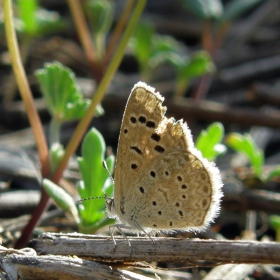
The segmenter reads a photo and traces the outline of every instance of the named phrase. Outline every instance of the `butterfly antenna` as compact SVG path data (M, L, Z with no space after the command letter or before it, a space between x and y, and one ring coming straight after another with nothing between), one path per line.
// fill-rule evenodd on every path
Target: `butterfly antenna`
M79 203L87 200L96 199L104 198L106 200L108 198L106 193L105 192L104 196L90 197L79 200L76 202ZM108 173L108 174L110 178L114 185L114 180L112 175L109 170L107 164L105 160L102 161L103 166Z
M104 196L90 197L79 200L77 200L77 204L78 203L88 200L95 199L106 198L107 197L106 194Z
M112 175L109 170L107 164L105 160L102 161L103 166L108 173L108 174L110 178L114 185L114 180Z

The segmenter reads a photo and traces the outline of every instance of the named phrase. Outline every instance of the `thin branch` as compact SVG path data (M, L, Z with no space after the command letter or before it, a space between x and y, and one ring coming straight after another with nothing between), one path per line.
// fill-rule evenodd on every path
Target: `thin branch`
M7 248L0 246L0 263L1 271L4 271L8 277L4 279L73 279L77 280L90 279L110 280L117 279L130 279L132 280L141 279L141 275L135 273L127 272L117 268L87 260L81 259L77 257L61 256L38 256L35 251L29 248L25 248L24 250L16 250ZM146 277L143 279L155 279Z
M179 262L191 267L198 266L212 266L229 263L242 264L240 263L254 264L258 263L263 264L280 264L280 243L274 242L266 242L239 240L234 241L220 240L182 239L176 238L154 237L152 242L149 238L129 237L131 248L126 239L122 237L115 237L117 245L116 247L110 237L91 235L45 233L38 239L33 240L33 248L37 251L45 254L62 255L75 255L81 258L91 258L97 261L116 262L160 262L177 263Z

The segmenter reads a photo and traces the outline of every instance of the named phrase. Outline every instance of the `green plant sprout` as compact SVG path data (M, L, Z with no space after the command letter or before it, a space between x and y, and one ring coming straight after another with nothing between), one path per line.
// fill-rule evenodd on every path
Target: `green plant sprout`
M39 6L39 0L17 0L18 18L18 27L22 27L17 30L26 35L32 37L43 36L48 34L53 33L64 28L65 27L65 23L57 12L49 11L40 7Z
M188 0L183 0L182 2L184 7L186 8L192 13L199 18L204 19L217 19L221 17L223 13L223 9L224 9L222 2L219 0L200 0L196 1Z
M113 196L113 183L110 176L113 173L115 161L115 157L112 155L108 156L105 160L108 170L105 169L103 165L104 157L106 150L105 142L101 134L96 129L92 128L86 135L82 144L82 156L78 158L79 168L83 179L78 184L78 191L81 199L86 199L92 197L100 197L104 196L104 193L109 196ZM79 230L84 233L93 232L107 224L111 224L113 220L108 218L105 214L105 199L90 199L78 204L81 221L79 225ZM107 174L109 170L110 174Z
M76 204L72 197L63 189L62 188L51 181L47 179L43 179L42 181L42 185L45 190L49 196L53 199L57 206L63 210L63 211L68 212L71 214L77 224L79 224L80 220L77 209Z
M264 181L266 181L270 180L274 177L280 175L280 167L277 167L267 174L269 175L265 175L263 171L264 167L264 154L262 150L258 148L255 142L252 137L248 134L230 133L226 138L226 144L234 150L234 151L239 152L243 154L248 158L252 168L255 176L260 179Z
M211 56L205 52L199 51L190 56L182 56L179 50L179 44L176 40L169 36L165 36L156 34L155 30L151 23L146 22L142 22L138 27L134 35L130 41L129 46L138 62L141 79L147 83L151 79L154 69L164 63L169 63L175 67L176 71L176 82L174 94L176 96L182 96L187 89L192 79L202 76L208 73L213 73L215 69Z
M202 21L201 38L202 49L206 51L210 54L214 61L223 43L225 37L233 20L244 14L246 12L251 9L257 4L265 0L250 0L246 1L240 0L234 0L226 1L226 4L223 4L222 0L199 0L195 1L191 0L182 0L183 7L184 7ZM197 87L193 94L194 100L199 100L206 95L207 91L211 84L212 80L210 75L206 75L201 78Z
M262 176L263 170L264 158L263 151L259 149L250 134L246 134L242 135L238 133L230 133L226 138L226 144L230 147L237 152L240 152L246 155L249 160L254 172L255 176L260 178Z
M276 234L275 240L278 242L280 242L280 216L276 215L273 215L269 217L269 224L271 228L275 230Z
M49 180L45 179L43 181L43 187L51 198L55 201L56 205L64 211L70 212L79 228L79 232L86 233L93 233L100 228L106 225L113 223L113 220L108 218L105 214L106 208L104 193L109 196L112 196L113 192L113 183L109 174L102 164L106 150L105 142L101 134L96 129L92 128L85 136L82 143L82 156L78 158L79 169L82 176L82 180L78 182L78 192L81 199L88 199L86 200L80 203L76 207L76 203L71 196L58 186ZM114 168L115 158L112 154L105 159L109 172L112 173ZM95 199L89 199L87 198L97 198Z
M93 39L95 49L97 56L97 60L100 61L103 57L105 53L106 49L106 39L109 32L111 28L114 16L114 5L113 1L103 0L87 0L85 4L85 10L90 23Z
M189 10L192 13L199 18L203 20L208 20L213 19L221 25L231 21L241 16L256 5L265 0L250 0L246 1L240 0L233 0L229 1L225 4L220 0L199 0L195 1L189 0L183 0L182 2L185 8Z
M224 128L222 124L218 122L214 123L213 123L205 130L201 131L201 132L196 141L195 145L198 150L201 151L202 155L206 158L211 161L215 160L216 157L226 153L227 149L225 145L221 144L222 139L223 141L224 133Z
M165 36L156 34L155 30L151 23L145 22L141 22L138 26L133 37L131 38L129 43L129 47L132 51L139 65L140 79L148 83L152 75L152 71L158 66L163 63L167 61L170 54L177 50L178 46L178 42L169 36Z
M256 5L265 0L250 0L246 1L240 0L233 0L229 1L225 4L220 0L199 0L195 1L191 0L183 0L182 2L184 7L193 14L205 23L202 29L202 39L203 49L207 51L214 57L218 50L221 46L231 22L235 19L241 16Z
M185 93L189 86L192 79L203 76L207 74L213 73L216 69L211 57L207 52L203 51L197 51L191 56L184 56L183 58L181 54L175 53L169 56L168 61L175 67L176 71L176 82L174 94L176 96L181 96Z
M47 63L44 68L36 71L35 74L39 82L40 88L49 111L51 115L50 132L50 158L51 172L53 173L56 169L60 161L64 154L63 148L60 144L60 130L63 123L68 121L81 119L90 105L91 101L89 99L85 99L79 89L76 82L74 73L68 68L57 62ZM99 105L96 110L96 115L99 115L103 113L103 109Z

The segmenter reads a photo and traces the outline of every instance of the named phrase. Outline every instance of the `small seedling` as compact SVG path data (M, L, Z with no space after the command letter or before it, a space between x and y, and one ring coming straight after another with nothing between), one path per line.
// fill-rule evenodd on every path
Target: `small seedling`
M220 123L213 123L205 130L201 131L201 132L197 139L196 144L195 144L197 149L201 151L202 155L209 160L215 160L216 157L225 153L227 150L225 145L221 144L222 139L223 141L224 133L224 128L222 124Z

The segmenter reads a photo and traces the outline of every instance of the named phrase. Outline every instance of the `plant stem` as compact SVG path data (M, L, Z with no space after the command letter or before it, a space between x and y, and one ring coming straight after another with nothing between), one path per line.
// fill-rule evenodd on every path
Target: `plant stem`
M23 100L24 104L31 126L34 136L36 144L38 151L40 161L42 165L42 173L43 177L49 177L48 149L47 144L45 137L40 119L36 110L31 92L23 66L21 60L17 41L13 23L13 13L12 9L11 0L4 0L3 3L5 19L5 27L7 43L12 64L13 69L21 96Z
M14 98L16 93L17 87L16 81L14 73L11 73L11 75L8 79L7 84L7 88L5 92L5 96L3 100L6 103L11 102ZM24 35L22 39L23 39L20 45L20 53L22 64L25 65L29 53L29 49L32 38L28 35Z
M110 40L108 44L107 50L105 55L103 58L102 65L105 66L106 66L113 52L116 47L117 43L124 28L127 22L131 11L134 5L135 1L136 0L130 0L128 1L127 1L126 5L120 17L116 27L115 28Z
M50 123L50 127L49 131L50 137L49 142L50 140L50 147L54 144L56 143L60 143L60 134L61 122L58 120L54 118L53 117Z
M118 46L114 56L111 61L106 71L104 76L99 85L92 99L92 102L90 106L85 115L78 125L70 141L65 150L65 154L56 171L53 177L53 182L58 183L67 164L70 157L75 151L83 136L94 114L95 110L97 104L100 103L111 80L113 76L118 68L122 58L128 41L134 31L145 6L147 0L142 0L137 2L135 8L121 40Z
M86 22L82 8L79 0L68 0L68 5L69 7L75 23L78 34L85 52L88 62L92 65L94 65L96 60L96 55L94 47L92 43L90 32L86 23Z
M11 0L4 0L3 3L5 23L5 28L8 48L11 59L13 69L20 93L23 100L24 104L31 126L34 136L36 144L38 151L39 158L42 166L41 171L43 177L49 177L49 166L48 149L47 144L40 119L34 105L33 98L31 92L23 66L21 60L13 22L13 14ZM49 199L48 195L42 190L40 202L36 208L32 217L28 224L24 229L20 238L16 244L16 248L21 248L25 246L30 238L33 230L47 206Z

